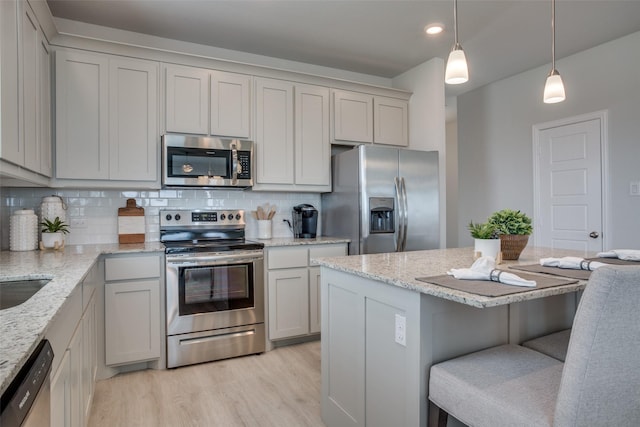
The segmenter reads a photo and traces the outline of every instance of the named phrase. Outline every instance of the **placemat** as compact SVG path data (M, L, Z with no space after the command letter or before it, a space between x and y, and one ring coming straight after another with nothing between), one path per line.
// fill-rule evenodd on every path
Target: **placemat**
M578 280L571 280L522 274L517 275L526 280L534 280L538 283L536 287L523 287L504 284L490 281L468 280L461 280L449 275L443 275L428 277L422 277L416 278L416 280L446 287L474 294L491 297L495 297L524 292L540 289L576 283Z
M623 260L616 258L597 257L593 258L586 258L586 260L592 261L596 261L609 264L622 265L633 265L640 266L640 261Z
M544 266L537 264L530 265L510 265L509 268L511 269L520 270L539 273L545 273L547 274L575 279L585 280L589 279L592 271L588 270L569 269L565 269L557 267Z

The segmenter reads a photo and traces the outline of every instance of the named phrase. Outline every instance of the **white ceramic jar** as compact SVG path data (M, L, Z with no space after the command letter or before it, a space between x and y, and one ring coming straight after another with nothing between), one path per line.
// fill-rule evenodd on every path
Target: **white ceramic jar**
M28 251L37 249L38 245L38 218L33 210L17 210L10 218L10 251Z
M42 202L40 208L40 213L41 223L44 219L48 219L51 221L55 220L56 217L59 217L62 222L66 222L66 205L61 197L53 195L54 196L43 197Z

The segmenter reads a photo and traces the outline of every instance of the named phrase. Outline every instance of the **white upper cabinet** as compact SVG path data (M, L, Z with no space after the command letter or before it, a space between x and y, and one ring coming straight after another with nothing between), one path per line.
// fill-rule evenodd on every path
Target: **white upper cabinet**
M2 95L2 103L0 107L0 158L31 171L48 177L51 176L51 132L50 81L51 77L48 46L36 17L29 4L25 1L6 0L0 2L0 91Z
M104 180L100 182L77 184L81 186L103 185L107 182L115 182L121 185L128 181L137 182L146 181L152 186L158 181L159 143L158 120L158 64L154 62L95 53L88 53L68 50L56 52L56 177L60 179L89 180Z
M344 91L334 90L334 139L338 140L373 143L373 96L365 94Z
M251 76L247 75L176 65L166 65L166 132L219 136L249 139L251 135Z
M209 71L191 67L168 65L166 69L166 128L167 132L202 134L208 134L209 78Z
M251 133L251 76L217 71L211 71L211 131L211 135L227 136L245 139L250 139Z
M256 78L256 183L252 189L272 191L330 191L330 149L329 126L329 88L271 79Z
M334 110L333 139L337 141L342 141L366 143L375 143L399 146L408 146L408 101L400 99L340 90L333 90L333 106Z
M113 180L142 180L155 181L158 175L158 116L157 112L158 88L158 78L159 68L157 63L113 57L110 61L109 78L109 178Z

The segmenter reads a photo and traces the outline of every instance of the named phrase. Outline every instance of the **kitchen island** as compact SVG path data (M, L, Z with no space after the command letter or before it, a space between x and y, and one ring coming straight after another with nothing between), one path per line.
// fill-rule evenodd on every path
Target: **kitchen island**
M522 292L496 297L482 296L416 280L417 277L429 277L445 274L448 269L470 267L474 260L472 248L450 249L315 259L321 267L322 343L322 419L329 426L424 426L427 422L428 373L432 364L481 349L507 343L520 343L528 339L570 327L577 307L579 291L586 285L586 281L541 289L522 288ZM541 257L595 256L574 251L543 248L527 248L518 261L506 261L498 267L503 270L514 264L536 264ZM524 273L512 270L516 274Z

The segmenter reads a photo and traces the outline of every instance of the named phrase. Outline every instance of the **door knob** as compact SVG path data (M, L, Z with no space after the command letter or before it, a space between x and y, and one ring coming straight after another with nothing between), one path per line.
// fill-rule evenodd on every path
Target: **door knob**
M588 235L592 238L595 239L599 237L599 233L595 231L593 231Z

